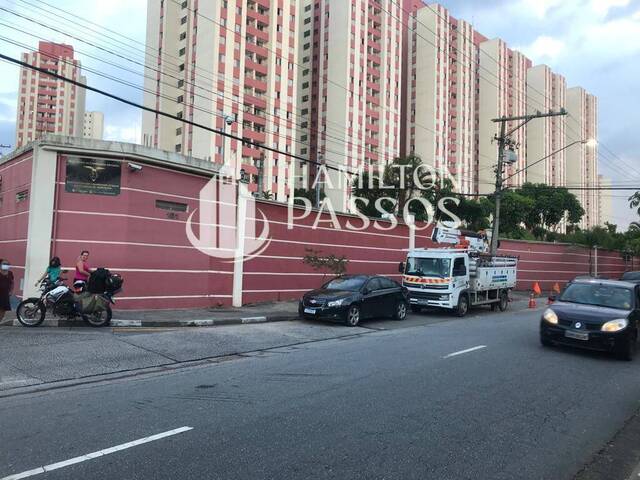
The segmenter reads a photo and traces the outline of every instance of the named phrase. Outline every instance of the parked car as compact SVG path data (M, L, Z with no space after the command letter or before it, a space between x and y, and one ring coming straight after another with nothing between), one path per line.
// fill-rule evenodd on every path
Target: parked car
M299 314L306 319L316 319L339 320L352 327L357 325L364 319L384 317L392 317L398 320L404 320L407 314L408 304L408 291L394 280L382 276L360 275L344 275L335 278L326 283L320 288L306 293L299 302Z
M582 275L578 275L568 282L571 283L580 280L601 279L605 280L609 278L599 274L595 275L589 274L580 274Z
M570 282L554 304L544 311L540 323L540 341L545 346L560 344L575 346L589 349L613 352L621 359L631 360L636 352L638 336L638 322L640 318L640 285L628 282L612 280L586 279Z
M626 281L634 283L640 283L640 271L630 271L623 273L623 274L621 278L622 281Z

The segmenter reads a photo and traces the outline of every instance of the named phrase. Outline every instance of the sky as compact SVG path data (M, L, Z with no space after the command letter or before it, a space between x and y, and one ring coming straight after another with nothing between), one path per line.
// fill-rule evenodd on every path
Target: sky
M500 37L512 48L522 51L536 64L544 63L566 77L568 87L581 86L599 98L600 173L611 178L616 185L640 186L640 99L640 0L451 0L441 2L456 17L472 22L475 29L490 38ZM73 45L82 63L89 85L108 90L134 101L142 102L146 0L0 0L0 52L17 58L22 51L36 48L39 38ZM87 110L103 111L105 115L105 139L139 142L141 111L88 91ZM0 61L0 144L15 143L15 119L19 69ZM637 213L629 209L627 201L628 191L602 192L611 198L613 205L611 221L624 230L629 222L638 220ZM96 71L134 85L128 86L100 76ZM82 17L85 21L55 10L52 6Z

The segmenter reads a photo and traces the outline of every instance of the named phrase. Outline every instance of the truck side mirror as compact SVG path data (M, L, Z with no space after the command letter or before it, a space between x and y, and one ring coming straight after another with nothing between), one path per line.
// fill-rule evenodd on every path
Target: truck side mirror
M400 262L398 266L398 270L400 273L404 273L405 269L405 265L404 262Z

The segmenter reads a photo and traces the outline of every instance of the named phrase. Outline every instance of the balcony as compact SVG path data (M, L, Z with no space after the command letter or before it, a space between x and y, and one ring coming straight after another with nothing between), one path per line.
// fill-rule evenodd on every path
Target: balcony
M243 138L247 138L255 142L264 143L265 143L266 139L266 133L253 130L254 129L243 128Z
M245 157L256 158L260 158L262 154L262 153L261 149L260 149L255 146L247 144L243 144L242 151L242 156Z
M268 58L268 51L266 47L258 45L254 43L250 42L246 42L246 50L247 52L251 52L260 57L264 59Z
M254 19L259 22L265 25L269 25L270 24L268 15L262 14L256 9L247 8L247 19ZM268 11L270 7L269 0L266 0L262 2L256 2L261 5Z
M252 36L257 38L265 42L269 42L269 35L267 31L265 30L261 30L258 28L253 24L247 24L246 29L247 36ZM249 43L249 41L246 42Z
M262 74L267 75L268 70L266 62L259 63L250 57L246 57L245 62L245 70L257 72Z

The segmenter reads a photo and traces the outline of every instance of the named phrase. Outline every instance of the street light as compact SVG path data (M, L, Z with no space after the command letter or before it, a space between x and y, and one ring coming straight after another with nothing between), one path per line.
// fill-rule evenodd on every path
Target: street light
M231 114L223 114L222 118L223 118L224 121L223 126L223 133L226 133L226 128L227 126L231 126L235 121L235 116ZM225 164L225 146L227 138L226 136L227 135L223 136L222 149L222 163Z

